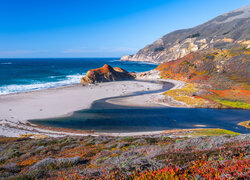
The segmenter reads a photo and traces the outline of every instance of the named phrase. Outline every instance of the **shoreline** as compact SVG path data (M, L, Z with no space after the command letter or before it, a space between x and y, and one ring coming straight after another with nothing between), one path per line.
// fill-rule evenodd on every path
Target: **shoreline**
M2 112L0 116L0 119L5 119L14 121L16 120L25 123L29 120L34 119L44 119L49 118L66 116L71 114L75 111L84 109L89 108L94 101L105 98L125 95L139 91L157 90L161 88L162 85L150 82L133 80L134 81L122 81L102 83L85 86L79 84L46 89L45 90L31 91L27 92L4 95L0 95L0 108ZM36 115L32 113L27 111L26 107L29 107L29 111L33 111ZM65 104L59 104L63 102Z
M120 81L96 84L82 87L80 84L70 85L46 89L4 95L0 95L0 108L2 112L0 116L0 135L5 136L18 136L30 133L47 135L48 136L77 135L77 133L66 133L62 131L61 132L52 128L44 127L46 128L40 128L36 124L32 124L27 120L38 119L44 119L56 117L63 117L71 115L74 112L80 110L89 108L94 101L105 98L128 95L137 92L156 91L162 88L161 84L149 82L153 80L158 80L155 78L146 78L142 79L138 79L131 81ZM136 102L138 102L138 96L142 107L145 105L145 101L148 106L152 106L160 103L156 101L155 97L150 101L146 102L144 98L145 96L149 98L153 96L159 97L161 93L146 94L141 95L136 95ZM175 86L173 82L167 82L174 86ZM169 85L169 89L174 88ZM131 106L131 101L130 104L126 104ZM92 136L97 133L91 134ZM136 134L135 132L130 135ZM88 133L84 135L89 135Z
M172 89L177 89L185 87L186 82L171 80L159 79L158 71L153 70L148 72L138 73L140 76L136 80L126 81L118 81L96 84L85 86L78 84L33 91L4 95L0 95L0 109L4 112L0 114L0 136L15 137L21 136L29 134L36 136L42 135L54 137L67 136L137 136L161 134L167 132L176 132L177 130L167 130L138 132L123 132L119 133L113 132L99 132L78 130L63 128L56 128L34 124L28 120L38 119L42 120L43 119L69 116L76 111L86 109L91 107L95 101L103 101L107 104L114 106L155 107L184 107L180 103L175 106L175 103L173 99L163 102L159 101L165 96L162 94L162 90L166 91ZM166 89L162 88L164 83L154 83L151 81L163 82L168 83ZM183 132L189 131L192 129L177 129Z
M56 137L73 136L77 137L77 136L81 137L82 136L93 136L120 137L132 137L153 136L158 136L162 135L167 136L171 138L178 137L189 137L191 133L192 134L197 132L209 130L213 131L216 130L221 130L223 131L225 129L217 128L201 128L203 127L195 128L180 129L162 130L149 131L129 132L120 132L122 133L114 132L96 132L91 130L87 131L81 130L77 130L65 128L59 128L40 125L38 125L27 123L28 124L24 124L24 129L21 128L23 127L19 127L19 130L24 130L22 131L26 133L19 134L18 136L3 136L6 137L28 137L37 139L49 137ZM10 130L11 128L15 129L18 127L12 127L8 125ZM26 128L28 127L29 129Z

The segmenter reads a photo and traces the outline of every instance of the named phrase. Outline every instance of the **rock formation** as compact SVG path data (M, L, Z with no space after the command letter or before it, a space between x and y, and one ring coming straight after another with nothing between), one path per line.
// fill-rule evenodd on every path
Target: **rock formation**
M117 67L112 68L112 67L106 64L103 67L95 69L89 70L86 75L86 76L81 79L81 82L83 85L97 83L115 81L126 80L135 79L134 74L130 73L125 70L121 68Z
M146 46L134 55L127 55L122 57L121 60L130 61L144 61L153 62L157 63L166 62L177 59L196 51L201 50L205 50L211 48L229 48L235 45L244 43L250 40L250 5L246 6L219 16L201 25L188 29L178 30L170 33L162 37L151 44Z

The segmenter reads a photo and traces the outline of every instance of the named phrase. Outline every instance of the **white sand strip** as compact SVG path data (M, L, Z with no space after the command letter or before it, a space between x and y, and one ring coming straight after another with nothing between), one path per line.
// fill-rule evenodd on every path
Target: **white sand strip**
M64 116L78 110L89 108L92 102L99 99L110 97L119 96L127 94L138 91L158 90L162 88L160 84L150 83L151 82L129 81L121 81L119 82L115 82L103 83L95 85L86 86L84 87L80 85L62 87L37 91L23 93L4 95L0 95L0 120L5 120L16 122L22 122L24 123L31 119L39 119L55 117Z
M163 103L162 101L165 97L162 92L159 93L155 93L145 94L138 96L124 97L107 100L106 102L117 105L130 106L135 106L142 107L149 106L147 107L160 106L167 106L174 107L169 104L171 103L165 102ZM157 80L157 81L169 83L167 86L165 91L172 89L179 89L185 87L186 82L170 79L160 79L159 71L155 70L151 70L151 71L140 73L138 73L137 78L139 80L149 80L147 81L153 80ZM180 102L175 102L175 103L180 105L181 106L185 106L185 104ZM169 98L169 100L173 101L175 100Z

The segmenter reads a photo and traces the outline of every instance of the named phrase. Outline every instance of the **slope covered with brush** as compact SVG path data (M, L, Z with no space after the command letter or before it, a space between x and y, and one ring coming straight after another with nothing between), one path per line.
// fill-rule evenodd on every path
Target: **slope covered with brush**
M250 48L246 45L238 45L230 48L220 49L215 48L207 50L199 51L190 54L182 58L159 65L156 69L160 71L162 78L167 78L185 81L193 85L188 84L184 90L173 90L165 93L165 95L169 95L178 100L188 103L192 103L197 100L201 101L206 100L212 102L215 107L238 108L250 109L250 88L249 84L250 80L249 76ZM198 107L202 106L201 103Z

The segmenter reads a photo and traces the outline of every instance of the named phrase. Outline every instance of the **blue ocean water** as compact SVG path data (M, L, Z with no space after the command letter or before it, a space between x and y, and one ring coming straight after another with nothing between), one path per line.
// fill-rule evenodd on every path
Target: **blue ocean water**
M131 72L141 72L151 70L157 66L155 64L135 62L131 62L119 61L119 58L43 58L35 58L33 59L0 59L0 94L5 94L21 92L43 89L79 83L82 76L90 69L101 67L105 64L109 64L113 67L120 67L125 69Z

